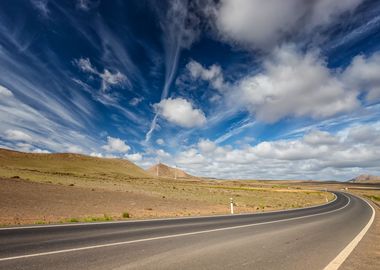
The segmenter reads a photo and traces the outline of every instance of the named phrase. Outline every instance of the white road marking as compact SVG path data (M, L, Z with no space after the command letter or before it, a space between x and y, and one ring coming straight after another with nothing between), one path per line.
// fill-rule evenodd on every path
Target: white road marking
M372 211L372 215L368 223L351 242L323 269L326 270L336 270L340 267L350 254L355 248L367 232L371 226L374 220L375 216L375 211L371 204L367 202L368 201L361 199L364 201L371 207Z
M101 248L117 246L136 243L165 239L179 237L201 234L215 232L237 229L250 227L269 224L277 223L294 220L302 219L316 216L323 215L339 211L345 208L350 204L351 200L350 198L343 194L347 199L348 197L348 202L343 206L337 209L326 212L297 217L272 221L258 223L227 227L222 228L199 231L179 234L169 235L149 238L134 240L113 243L96 245L76 248L67 249L52 251L30 254L1 258L0 257L0 261L6 261L18 259L34 257L65 253L79 251Z
M163 221L178 220L199 219L203 218L224 217L231 217L231 214L225 215L214 215L196 216L188 217L168 218L146 219L137 220L115 221L101 222L79 223L62 224L42 225L23 226L9 227L4 227L0 228L0 230L7 230L30 229L48 228L57 227L63 227L80 226L103 225L113 224L136 223L142 222ZM337 197L334 193L331 193L335 196L333 200L327 203L305 207L296 208L290 209L278 210L268 211L256 213L244 213L234 214L234 216L253 215L260 215L265 214L282 212L287 213L285 212L290 212L302 209L306 209L315 208L328 205L336 201Z

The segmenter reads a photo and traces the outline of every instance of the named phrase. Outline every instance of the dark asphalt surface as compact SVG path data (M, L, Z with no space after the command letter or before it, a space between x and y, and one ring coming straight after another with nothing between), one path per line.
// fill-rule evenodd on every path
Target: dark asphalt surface
M351 195L337 192L337 199L333 202L325 205L304 209L258 214L158 220L65 226L24 228L0 230L0 269L309 269L322 269L358 234L371 218L372 210L363 200ZM39 253L44 255L3 260L1 259ZM42 254L53 251L65 251L60 253L51 254ZM90 249L75 250L74 249L97 246ZM120 244L108 246L98 246L100 245L120 243Z

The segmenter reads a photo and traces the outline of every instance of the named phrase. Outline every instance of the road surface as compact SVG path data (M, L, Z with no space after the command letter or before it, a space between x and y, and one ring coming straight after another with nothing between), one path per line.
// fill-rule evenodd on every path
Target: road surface
M370 221L373 216L373 209L364 201L352 195L336 192L336 200L325 205L309 208L258 214L251 214L209 217L106 223L96 224L80 224L49 226L40 226L5 229L0 229L0 269L157 269L324 269L360 233L365 233L365 227L370 225Z

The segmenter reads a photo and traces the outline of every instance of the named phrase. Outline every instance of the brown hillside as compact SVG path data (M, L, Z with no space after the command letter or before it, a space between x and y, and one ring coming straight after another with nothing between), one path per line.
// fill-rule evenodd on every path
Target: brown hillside
M367 174L364 174L360 175L351 180L350 181L350 182L357 183L380 183L380 176L369 175Z
M5 177L20 176L20 177L33 179L35 175L46 176L52 176L56 175L77 177L88 176L88 177L106 175L120 176L123 178L145 178L149 176L144 170L128 160L103 158L92 157L78 154L64 153L51 154L37 153L26 153L3 149L0 148L0 175Z
M157 176L157 172L158 170L158 175L159 177L168 178L175 178L175 175L179 180L179 178L184 179L192 179L196 178L196 177L186 173L186 172L177 168L173 168L161 163L160 163L153 166L148 169L147 170L148 173L153 176Z

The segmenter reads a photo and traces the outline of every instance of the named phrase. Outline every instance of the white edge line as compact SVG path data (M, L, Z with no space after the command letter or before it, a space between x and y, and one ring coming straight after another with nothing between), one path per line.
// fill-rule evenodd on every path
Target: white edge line
M147 219L136 220L114 221L96 222L80 223L62 224L40 225L23 226L9 227L0 227L0 231L5 230L29 229L49 228L56 227L64 227L79 226L102 225L115 224L134 223L145 222L162 221L179 220L196 219L218 217L238 216L249 215L256 215L273 213L286 212L297 211L295 210L315 208L328 205L336 201L337 197L333 191L326 191L334 195L334 199L326 203L311 206L288 209L277 210L254 213L242 213L231 215L232 214L218 215L209 215L201 216L181 217L167 218ZM319 190L324 192L324 190Z
M375 211L371 204L367 201L361 198L356 196L358 198L365 202L369 205L372 210L372 215L369 221L366 225L346 247L323 269L326 270L336 270L340 267L355 248L359 243L361 240L365 235L370 228L374 220L375 216Z
M297 217L272 221L250 224L229 227L207 230L193 232L178 234L162 236L157 237L134 240L113 243L97 245L75 248L67 249L45 252L23 255L1 258L0 257L0 261L6 261L18 259L34 257L50 255L64 253L94 249L98 248L118 246L123 245L150 241L164 239L186 236L208 233L215 232L237 229L251 227L268 224L278 223L288 221L302 219L322 215L331 213L342 210L347 207L351 203L351 199L342 193L342 195L348 198L348 202L343 206L337 209L326 212Z

